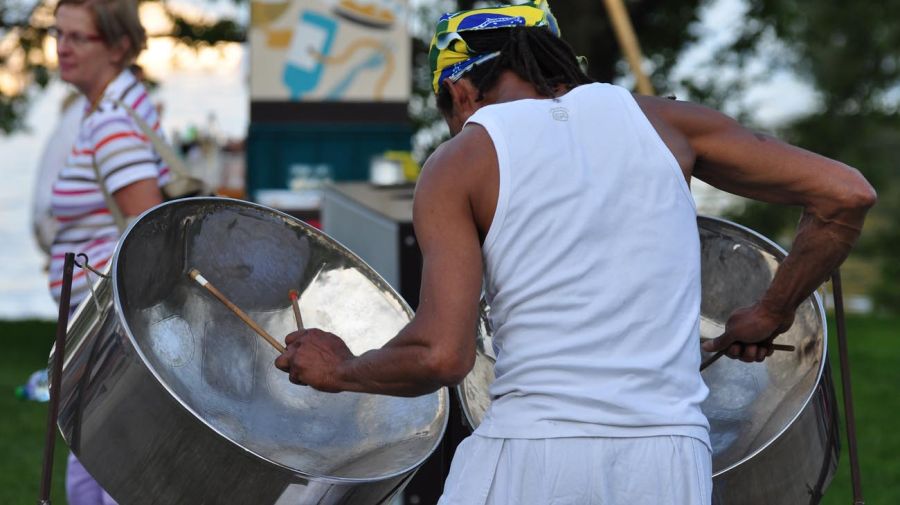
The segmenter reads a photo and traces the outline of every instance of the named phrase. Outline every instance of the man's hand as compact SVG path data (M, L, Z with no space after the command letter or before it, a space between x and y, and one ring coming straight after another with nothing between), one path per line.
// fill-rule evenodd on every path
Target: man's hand
M707 341L702 344L702 350L709 352L717 352L727 348L726 353L729 357L739 359L745 362L760 362L773 353L773 341L776 336L788 330L793 323L794 313L783 315L777 314L758 303L754 305L736 310L729 318L726 324L725 331L721 336Z
M344 390L338 372L341 366L347 361L355 357L343 341L336 335L316 329L290 333L285 339L286 349L284 353L275 360L275 366L281 370L289 374L289 380L294 384L311 386L315 389L326 392L339 392Z

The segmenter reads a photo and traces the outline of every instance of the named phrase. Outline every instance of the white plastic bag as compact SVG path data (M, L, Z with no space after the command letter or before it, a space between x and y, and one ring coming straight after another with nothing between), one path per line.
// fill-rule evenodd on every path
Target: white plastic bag
M57 223L51 212L51 201L52 187L58 176L75 142L86 105L86 99L80 93L77 97L69 98L65 100L58 124L47 140L38 166L37 177L35 185L32 209L32 229L36 242L43 251L49 255L51 246L57 231Z

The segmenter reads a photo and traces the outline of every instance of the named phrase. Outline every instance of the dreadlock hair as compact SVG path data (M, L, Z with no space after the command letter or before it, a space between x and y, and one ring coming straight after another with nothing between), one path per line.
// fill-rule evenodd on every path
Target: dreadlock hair
M594 81L584 73L571 46L544 27L515 27L464 32L461 34L469 47L478 54L484 54L500 51L497 57L471 69L463 77L468 78L479 91L478 100L483 100L486 92L490 91L504 71L509 70L534 86L538 93L549 98L556 96L558 87L563 86L568 90ZM452 99L446 87L440 86L436 104L442 112L452 111Z

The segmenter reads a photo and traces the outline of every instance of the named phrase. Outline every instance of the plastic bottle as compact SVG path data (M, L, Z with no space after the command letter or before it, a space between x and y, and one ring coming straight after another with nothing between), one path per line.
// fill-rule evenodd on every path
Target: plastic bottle
M17 397L26 400L41 402L48 402L50 397L49 388L49 383L48 374L46 369L41 369L31 374L26 384L17 387L15 393Z

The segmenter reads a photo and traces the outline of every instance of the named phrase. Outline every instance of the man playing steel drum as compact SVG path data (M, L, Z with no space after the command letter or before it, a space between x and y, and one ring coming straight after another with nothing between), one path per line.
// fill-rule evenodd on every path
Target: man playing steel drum
M633 94L620 87L590 81L544 5L530 4L458 12L440 18L430 53L437 103L455 137L442 144L427 162L415 191L414 226L424 256L420 303L415 319L384 347L355 357L339 337L316 329L287 335L288 350L275 362L294 382L329 392L348 391L414 396L459 383L474 365L476 320L482 286L489 302L497 357L490 407L478 429L458 447L440 505L501 504L709 504L712 485L709 425L699 406L708 393L699 373L700 245L689 181L693 175L729 192L769 202L804 206L793 248L761 300L732 314L721 337L704 344L706 352L726 349L730 357L759 362L772 353L773 339L792 325L795 310L847 256L876 197L868 182L853 168L750 131L716 111L688 103Z

